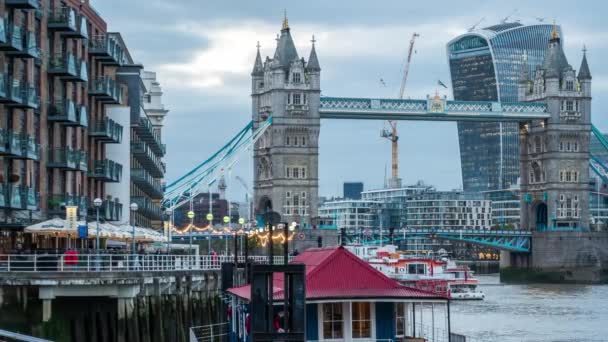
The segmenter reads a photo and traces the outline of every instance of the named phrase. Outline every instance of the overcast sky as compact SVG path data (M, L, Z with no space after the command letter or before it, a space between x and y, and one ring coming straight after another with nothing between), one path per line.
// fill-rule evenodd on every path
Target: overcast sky
M450 85L445 43L484 18L480 26L496 24L516 9L510 20L533 22L543 17L550 22L555 18L564 31L565 51L571 65L578 70L583 44L587 45L589 63L593 78L593 122L603 130L608 131L608 99L601 97L608 89L608 66L600 61L608 56L608 28L603 15L608 9L604 1L465 1L412 1L318 0L298 1L112 0L90 0L108 24L108 30L121 32L133 58L152 71L156 71L164 91L164 104L170 110L162 136L167 144L167 180L171 181L189 170L220 147L251 119L250 76L256 49L256 42L260 41L263 57L273 54L283 15L283 9L287 10L292 35L300 56L308 58L312 33L317 39L317 52L322 70L322 93L327 96L378 97L397 97L403 62L412 32L419 32L406 89L406 95L416 99L435 92L437 78ZM386 167L390 173L390 141L378 137L383 124L379 121L337 121L323 120L320 141L320 196L341 195L343 181L364 181L366 189L382 187ZM400 175L407 184L421 179L442 189L458 188L462 185L456 123L400 122ZM245 155L232 174L242 176L251 186L252 173L251 158ZM231 196L243 197L241 186L233 182ZM385 79L386 86L381 85L379 78Z

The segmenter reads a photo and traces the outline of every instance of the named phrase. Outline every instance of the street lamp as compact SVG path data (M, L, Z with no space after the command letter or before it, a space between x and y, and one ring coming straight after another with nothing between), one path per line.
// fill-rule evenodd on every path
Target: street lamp
M228 236L226 236L225 243L225 255L228 255ZM230 222L230 218L229 216L225 216L223 217L223 221L225 224L229 224ZM230 208L230 204L228 204L229 206ZM229 228L230 230L230 227Z
M172 220L172 209L170 208L166 208L165 210L165 214L167 217L168 224L167 225L168 229L167 238L168 238L167 243L167 253L170 254L170 245L172 241L172 231L173 227Z
M99 255L100 241L100 237L99 216L99 210L103 203L102 199L98 198L95 198L93 202L94 206L96 209L96 248Z
M130 210L132 214L131 216L132 224L132 254L135 255L135 230L135 216L134 218L135 213L138 209L138 207L137 203L131 203L130 206Z
M194 211L190 210L189 212L188 210L187 216L190 220L189 235L189 254L193 253L192 252L192 239L193 221L195 215Z

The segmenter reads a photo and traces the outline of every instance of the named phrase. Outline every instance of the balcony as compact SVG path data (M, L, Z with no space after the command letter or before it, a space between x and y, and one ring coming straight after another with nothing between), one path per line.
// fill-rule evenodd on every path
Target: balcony
M78 28L76 20L76 15L74 10L70 7L59 7L54 9L49 12L48 23L48 29L54 31L67 35L74 35L78 34Z
M124 52L119 44L112 34L108 34L106 35L99 35L95 36L90 39L89 50L89 54L96 57L101 63L106 65L113 66L121 66L124 58Z
M111 104L120 104L122 101L122 92L119 85L116 82L116 81L108 77L102 77L91 81L88 94L96 98L96 100L104 103Z
M84 126L80 117L79 117L82 112L81 107L79 109L77 113L76 106L72 100L63 99L65 100L55 100L53 103L49 104L48 119L49 122L57 122L67 126L81 126L85 127L88 126L88 116L84 121ZM86 109L84 115L87 116Z
M77 110L78 122L77 126L80 126L86 128L88 127L88 111L86 106L82 105L79 105Z
M35 139L32 136L16 133L10 130L0 129L0 154L10 158L20 159L39 160L40 158L40 145L36 143Z
M159 199L163 197L163 189L160 180L154 178L144 169L131 169L131 181L151 197L155 199Z
M9 7L25 9L39 9L40 5L40 1L38 0L5 0L5 6Z
M9 95L0 100L0 102L4 102L8 106L21 108L28 109L38 109L40 105L40 99L37 93L36 88L26 83L23 83L18 80L13 79L9 84L10 89L8 89Z
M78 195L66 194L50 194L48 197L48 216L56 216L65 217L65 206L78 206L78 210L81 217L87 214L88 203L88 199L86 197L82 197Z
M120 143L122 140L123 126L118 124L113 120L105 118L107 119L97 121L92 123L89 132L89 137L94 137L99 140L108 143Z
M104 200L101 207L99 209L99 215L100 221L122 221L122 212L123 204L117 201L112 201ZM95 207L88 207L88 216L90 220L96 220L97 211Z
M21 84L20 80L11 78L5 73L0 73L0 103L7 104L18 104L22 102L22 97Z
M13 209L16 210L37 210L39 207L39 195L33 188L19 185L10 185L6 183L0 183L0 207Z
M122 165L110 160L107 159L103 160L97 160L93 162L93 168L89 172L88 177L91 178L107 182L120 182L122 177Z
M76 60L74 55L70 53L65 54L56 54L49 58L48 73L55 76L64 77L69 77L74 78L80 76L76 64Z
M34 32L21 29L18 31L23 32L21 39L15 38L21 42L21 48L13 51L7 51L7 56L14 57L39 59L41 55L36 39L36 36Z
M146 143L139 141L141 142L131 142L131 153L153 177L160 178L164 177L166 169L160 158L155 155L149 148Z
M21 51L23 48L23 41L22 28L18 26L14 25L9 21L5 19L0 19L0 50L9 52L14 51Z
M137 212L148 218L152 220L162 220L163 217L162 210L158 204L153 203L151 199L146 197L131 197L131 202L135 203L139 206Z
M51 168L55 168L67 170L78 171L87 171L88 167L88 159L86 151L80 150L75 150L68 148L55 148L49 150L47 165L47 167Z
M148 144L152 151L162 157L166 152L165 144L162 144L160 138L154 130L152 124L148 119L144 117L139 117L139 123L132 126L142 141Z

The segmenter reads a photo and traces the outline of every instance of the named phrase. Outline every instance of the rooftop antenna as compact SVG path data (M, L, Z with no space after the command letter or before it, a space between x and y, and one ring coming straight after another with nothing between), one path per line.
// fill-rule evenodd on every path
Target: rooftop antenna
M519 10L515 9L501 21L502 24L506 23L508 19L514 15L514 14Z
M472 32L479 24L485 20L485 17L483 17L471 27L468 30L468 32Z

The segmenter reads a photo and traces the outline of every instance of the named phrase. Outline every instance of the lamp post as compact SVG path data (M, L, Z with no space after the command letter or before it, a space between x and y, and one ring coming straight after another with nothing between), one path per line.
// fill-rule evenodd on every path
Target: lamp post
M239 238L240 240L240 254L243 255L243 236L245 233L244 227L245 221L245 219L243 218L239 218L238 222L241 226L242 233ZM235 253L236 255L236 250ZM235 237L236 239L236 236Z
M190 220L189 235L189 254L193 253L192 252L192 241L193 235L192 237L193 224L193 220L195 216L195 215L194 211L190 210L189 212L188 210L187 216Z
M135 213L138 209L138 207L137 203L131 203L130 206L132 225L132 253L134 256L136 252L135 249L135 216L134 218Z
M225 255L228 255L228 237L229 236L225 235L226 236L225 241ZM225 216L223 217L223 221L225 224L229 224L230 222L230 218L229 216Z
M95 198L93 202L94 206L96 209L96 249L97 255L96 259L97 266L97 270L99 270L99 265L100 257L99 253L100 245L100 236L99 215L99 210L103 203L102 199L98 198Z
M93 202L94 206L96 209L96 249L99 255L100 243L100 237L99 216L99 210L103 203L102 199L98 198L95 198Z
M172 222L172 209L170 208L166 208L165 210L165 214L167 217L167 222L168 220L167 227L167 231L168 229L167 236L168 240L167 241L167 254L170 254L170 245L172 241L172 231L173 227Z
M209 222L209 228L212 229L213 225L212 226L213 219L213 215L211 212L211 208L210 211L206 216L206 218ZM207 233L210 234L207 236L208 242L208 253L211 253L211 233Z

